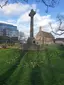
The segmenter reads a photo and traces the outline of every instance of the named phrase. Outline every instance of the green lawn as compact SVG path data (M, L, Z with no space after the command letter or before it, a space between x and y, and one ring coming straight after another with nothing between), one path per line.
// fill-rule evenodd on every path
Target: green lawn
M44 50L38 51L33 51L23 52L17 49L1 49L0 52L0 85L64 85L64 46L54 45L50 45L48 46L44 46Z

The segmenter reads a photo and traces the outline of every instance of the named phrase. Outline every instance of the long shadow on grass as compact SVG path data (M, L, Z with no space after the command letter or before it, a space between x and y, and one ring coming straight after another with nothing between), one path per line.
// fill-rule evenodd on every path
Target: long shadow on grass
M0 76L0 85L6 85L6 82L8 79L10 77L17 67L17 64L18 66L23 56L25 55L26 51L22 51L24 52L20 53L20 56L16 62L12 67L9 67L11 68L7 70L9 71L7 71L1 75Z
M54 66L52 66L51 58L52 56L51 57L51 52L47 49L45 50L46 52L47 64L48 66L47 67L50 75L49 78L50 76L49 80L49 84L47 85L59 85L57 79L56 75L54 74L56 74L56 70Z
M40 68L37 64L32 70L31 76L30 80L31 78L31 85L44 85L44 81L42 77Z

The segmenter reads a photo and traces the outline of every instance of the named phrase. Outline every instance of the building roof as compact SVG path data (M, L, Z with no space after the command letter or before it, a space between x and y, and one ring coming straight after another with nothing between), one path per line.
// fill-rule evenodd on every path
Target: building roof
M40 36L43 37L43 36L46 37L50 38L54 38L54 36L50 33L42 31L39 31L36 36L36 38Z
M64 38L56 38L55 41L63 41L64 43Z
M14 31L18 30L17 29L17 26L16 26L9 24L4 23L0 23L0 29L8 29Z

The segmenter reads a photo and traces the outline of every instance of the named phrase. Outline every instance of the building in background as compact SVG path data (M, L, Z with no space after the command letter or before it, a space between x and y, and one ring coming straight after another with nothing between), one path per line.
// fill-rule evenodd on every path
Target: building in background
M10 24L0 23L0 39L2 36L2 40L4 40L4 36L6 38L5 41L8 39L9 42L11 40L12 41L16 42L14 41L18 41L19 30L18 32L17 28L18 27ZM0 40L1 42L1 38ZM8 37L8 38L7 39L7 37ZM10 39L10 40L9 40L9 39Z
M56 38L55 41L56 44L63 44L64 46L64 38Z
M36 34L36 40L38 43L39 44L53 44L54 42L54 38L52 34L47 32L42 31L40 26L39 32Z

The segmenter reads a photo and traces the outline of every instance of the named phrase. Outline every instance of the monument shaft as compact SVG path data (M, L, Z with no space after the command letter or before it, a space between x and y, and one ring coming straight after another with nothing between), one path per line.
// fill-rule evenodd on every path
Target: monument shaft
M33 30L34 32L33 27L33 21L34 15L37 13L32 9L29 15L31 17L30 26L30 37L33 37Z
M33 37L33 17L31 17L30 28L30 37Z

